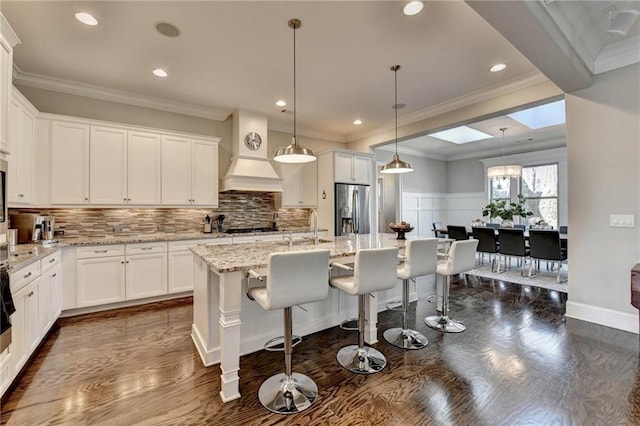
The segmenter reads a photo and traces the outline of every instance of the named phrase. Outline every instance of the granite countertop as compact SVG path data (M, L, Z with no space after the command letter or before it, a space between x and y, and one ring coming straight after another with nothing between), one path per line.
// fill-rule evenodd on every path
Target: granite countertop
M372 248L393 247L404 248L406 240L397 240L395 234L363 234L334 237L333 241L323 240L317 245L308 239L294 239L294 243L291 248L286 241L257 242L232 245L199 245L190 249L201 258L214 270L218 272L231 272L239 270L262 268L266 267L268 255L272 253L281 252L302 251L320 249L330 249L330 259L354 256L357 250Z
M210 233L206 234L201 232L175 233L160 232L150 233L123 233L85 237L56 237L57 243L47 244L21 244L9 249L9 255L5 265L10 272L19 269L39 260L58 249L63 247L72 246L127 244L164 241L174 241L204 239L216 240L222 238L229 238L233 243L233 237L297 233L312 233L313 231L307 228L290 228L285 230L236 234L220 233ZM318 230L324 232L326 229Z

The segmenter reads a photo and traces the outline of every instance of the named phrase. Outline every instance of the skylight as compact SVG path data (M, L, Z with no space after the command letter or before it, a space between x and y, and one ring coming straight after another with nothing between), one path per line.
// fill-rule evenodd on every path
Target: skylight
M430 134L428 136L457 144L462 144L490 138L492 138L492 136L483 132L474 129L467 126L461 126L454 128Z
M563 100L558 101L543 105L516 112L507 116L532 129L537 129L566 123L565 122L565 101Z

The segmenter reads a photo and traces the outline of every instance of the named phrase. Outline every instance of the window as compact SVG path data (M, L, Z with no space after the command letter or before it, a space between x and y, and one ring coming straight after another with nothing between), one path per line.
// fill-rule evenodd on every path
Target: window
M527 209L533 212L535 217L540 217L555 229L558 229L558 163L552 164L529 166L524 166L522 171L521 184L521 194L525 197Z

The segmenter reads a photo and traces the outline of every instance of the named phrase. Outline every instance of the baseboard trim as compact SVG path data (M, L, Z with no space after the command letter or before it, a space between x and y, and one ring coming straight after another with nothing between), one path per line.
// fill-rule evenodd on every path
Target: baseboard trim
M637 334L640 334L639 319L638 315L616 311L583 303L567 301L566 306L566 317L577 319L609 327Z
M64 318L110 310L136 306L175 299L193 296L193 291L186 291L179 293L175 293L164 295L125 301L108 304L76 308L66 309L62 311L59 317Z
M202 342L204 341L201 336L195 324L192 324L192 330L191 337L197 350L204 365L204 366L208 367L221 363L221 358L220 347L218 346L208 351L205 346Z

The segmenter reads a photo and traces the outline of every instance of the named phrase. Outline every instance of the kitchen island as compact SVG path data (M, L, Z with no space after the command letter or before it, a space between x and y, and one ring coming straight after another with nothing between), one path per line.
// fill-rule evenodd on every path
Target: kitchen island
M191 248L194 253L194 321L192 327L192 338L204 364L208 366L221 363L221 397L224 402L239 398L239 364L240 356L262 349L267 340L282 334L282 311L265 311L256 303L249 300L245 295L247 284L245 278L248 269L265 272L269 253L322 249L330 249L330 259L346 263L352 262L356 252L362 249L388 247L398 247L402 252L406 241L396 239L395 234L367 234L335 237L333 241L316 244L309 240L301 239L293 242L291 246L285 242L259 242L229 246L221 245L201 245ZM357 298L346 295L335 289L330 289L328 298L324 301L305 305L303 309L293 309L294 333L302 336L338 325L342 320L355 317ZM377 343L377 310L399 293L392 290L374 299L367 298L365 341L370 344Z

